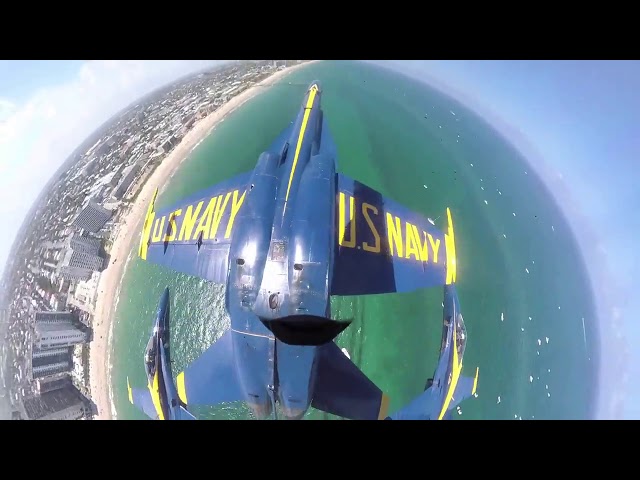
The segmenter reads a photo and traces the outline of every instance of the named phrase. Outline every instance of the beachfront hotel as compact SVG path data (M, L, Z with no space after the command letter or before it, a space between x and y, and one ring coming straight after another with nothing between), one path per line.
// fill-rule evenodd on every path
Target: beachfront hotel
M41 393L39 395L24 399L23 406L25 417L30 420L74 420L86 418L91 418L92 414L97 410L89 399L81 393L68 376L64 378L43 382L45 385L40 384Z
M75 324L74 320L67 320L69 321L50 323L36 322L35 328L36 332L36 338L33 345L40 349L44 349L62 347L67 347L87 342L90 336L88 331Z
M73 347L59 347L44 350L33 347L31 363L32 367L31 372L33 379L39 379L45 377L49 377L60 373L72 371L73 365Z

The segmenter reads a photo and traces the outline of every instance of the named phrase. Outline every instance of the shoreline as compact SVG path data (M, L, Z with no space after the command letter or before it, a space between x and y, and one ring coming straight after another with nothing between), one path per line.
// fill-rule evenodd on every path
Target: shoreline
M144 182L134 203L127 214L123 216L115 230L115 237L109 253L111 258L120 260L114 264L110 264L102 273L97 288L97 296L92 325L93 331L93 340L90 345L90 380L91 398L97 407L96 420L108 420L113 419L110 378L110 361L114 314L118 301L121 283L126 265L135 253L132 249L138 239L139 229L154 191L158 188L160 193L178 168L189 156L192 150L228 115L260 93L265 83L272 83L301 68L317 62L313 60L277 71L231 99L215 111L202 119L184 136L180 142L162 161Z

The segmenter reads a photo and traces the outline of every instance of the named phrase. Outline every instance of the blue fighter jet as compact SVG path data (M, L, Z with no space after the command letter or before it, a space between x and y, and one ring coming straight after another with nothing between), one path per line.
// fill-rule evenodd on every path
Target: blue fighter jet
M197 193L166 208L155 211L156 191L145 216L138 253L142 259L225 286L225 306L231 320L231 328L177 377L178 394L185 404L214 404L245 401L258 419L274 415L278 404L285 419L300 419L310 406L348 419L384 419L387 415L387 396L340 351L333 339L351 323L331 319L330 297L404 292L456 282L456 262L453 224L447 208L447 233L441 232L423 216L411 211L377 191L337 171L336 150L321 103L322 89L317 80L307 89L298 116L260 156L254 169Z
M462 376L462 363L467 341L467 334L455 286L451 284L444 287L443 337L440 357L433 379L428 379L425 391L408 405L386 418L394 420L432 420L451 419L452 410L461 402L476 393L479 369L477 367L474 378Z
M165 289L160 302L154 322L151 336L147 345L144 358L145 364L145 369L148 381L146 389L132 388L127 377L127 382L129 401L136 406L152 419L163 420L195 420L194 416L186 410L186 405L179 399L172 375L169 344L170 332L170 315L169 290Z

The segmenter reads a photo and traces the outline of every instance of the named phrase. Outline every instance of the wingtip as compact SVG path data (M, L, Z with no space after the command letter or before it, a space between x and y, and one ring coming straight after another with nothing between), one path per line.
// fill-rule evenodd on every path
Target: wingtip
M155 216L155 203L159 190L156 186L153 196L149 205L146 213L142 230L140 240L138 251L138 255L141 259L146 260L147 252L151 234L151 224Z
M448 285L456 282L457 270L457 261L455 245L455 237L451 211L449 207L446 208L447 216L447 230L445 234L446 274L446 284Z
M129 378L127 375L127 383L128 395L128 399L131 404L133 404L133 400L132 391L129 380Z
M185 380L185 375L184 371L178 375L176 380L178 397L186 407L187 403L188 404L186 391Z
M475 395L476 393L478 380L479 374L479 367L477 367L472 390L472 395Z
M383 420L387 417L388 413L390 399L389 398L385 393L383 393L381 399L380 407L379 409L378 420Z

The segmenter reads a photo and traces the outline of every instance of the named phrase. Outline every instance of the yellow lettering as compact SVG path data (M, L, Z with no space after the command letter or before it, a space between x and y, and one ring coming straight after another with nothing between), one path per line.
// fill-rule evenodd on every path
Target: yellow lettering
M394 256L394 244L397 251L397 256L402 257L403 255L403 249L402 234L401 223L399 218L394 216L387 212L386 214L387 226L387 233L389 245L389 249L390 255Z
M182 211L180 208L171 214L169 218L169 227L170 233L165 234L164 242L169 242L174 241L177 233L177 227L176 223L175 218L181 215Z
M428 245L429 245L426 232L421 232L423 233L424 243L420 240L421 236L418 232L417 226L412 225L412 227L414 238L417 244L421 262L427 262L429 257L428 252Z
M455 245L455 237L452 219L450 209L447 207L448 231L445 235L445 251L447 267L447 271L446 284L455 283L456 279L457 263Z
M413 226L410 222L405 222L405 233L406 237L405 254L405 258L408 259L412 256L417 260L419 260L419 252L416 240L414 237Z
M209 239L209 234L214 208L221 196L217 197L213 196L210 200L205 210L202 214L200 218L199 224L193 234L193 239L199 239L201 234L203 239Z
M433 250L433 258L434 258L433 262L437 264L438 262L438 252L440 244L440 239L435 239L435 242L431 234L426 234L428 235L429 243L430 243Z
M369 215L368 210L370 210L376 215L378 215L378 209L374 206L368 203L363 202L362 207L362 212L365 219L374 237L375 241L373 246L370 246L367 242L363 242L362 246L364 250L370 252L375 253L379 253L381 249L380 246L380 237Z
M193 205L189 205L186 210L181 227L178 239L180 241L184 240L186 241L190 240L193 229L197 218L204 203L204 201L200 201L196 206L195 213L193 210Z
M225 195L224 202L222 200L222 195L218 196L218 200L215 211L213 217L213 221L211 225L210 234L209 238L215 238L219 225L221 219L223 215L232 192L229 192Z
M230 237L232 230L235 218L239 210L243 203L246 194L245 190L242 195L238 201L238 190L233 192L232 208L229 221L226 230L225 235L225 239Z
M354 248L356 243L356 227L354 217L355 205L354 207L355 200L353 196L349 196L350 206L349 212L350 232L350 240L344 240L346 226L345 197L344 193L340 191L339 198L339 245L343 247Z
M152 239L152 242L158 242L162 240L162 234L164 230L165 216L163 216L155 221Z

